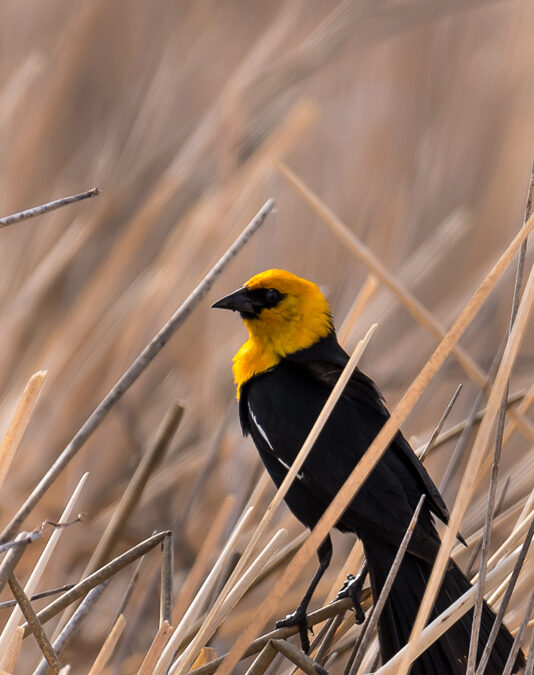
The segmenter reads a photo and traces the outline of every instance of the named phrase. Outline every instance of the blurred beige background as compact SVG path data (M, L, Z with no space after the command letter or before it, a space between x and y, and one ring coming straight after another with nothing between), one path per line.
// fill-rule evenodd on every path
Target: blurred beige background
M47 382L2 494L0 517L4 525L88 414L269 196L277 201L277 210L224 274L187 322L98 430L36 509L27 527L57 516L83 471L91 471L83 502L88 522L68 530L42 586L51 588L79 577L117 500L170 405L180 399L187 407L183 422L162 467L157 470L116 552L171 524L187 509L187 524L177 533L176 582L179 588L226 493L243 505L261 472L251 441L241 439L235 408L230 359L246 335L237 317L210 311L209 304L259 271L276 265L317 281L328 295L339 327L369 273L271 165L274 160L285 161L447 328L521 225L534 148L534 7L528 1L395 1L287 2L91 0L86 2L5 0L0 5L0 216L94 186L101 188L102 196L0 231L0 318L4 336L0 353L0 430L4 432L27 379L38 369L48 369ZM387 291L378 290L344 342L350 350L374 320L380 324L360 366L378 382L392 408L437 344ZM466 385L447 425L466 418L478 390L451 357L431 385L404 427L418 445L427 439L458 383ZM460 343L486 371L506 332L514 277L513 264ZM115 672L133 672L157 628L157 597L145 597L154 566L134 595ZM76 671L93 658L112 620L129 577L125 573L111 585L80 634L82 648L68 652ZM533 487L528 442L518 433L506 449L500 479L511 477L503 508L522 500ZM514 371L511 392L530 387L534 371L534 334L530 328ZM213 643L221 654L247 619L247 602ZM469 512L464 535L480 526L485 509L482 492ZM428 461L438 483L454 445L448 445ZM338 537L334 568L324 585L325 593L352 541ZM510 627L519 625L523 599L520 592L508 618ZM38 654L29 640L20 673L34 665ZM193 497L191 488L207 463L211 469ZM280 517L295 534L301 527L281 510ZM20 569L31 569L32 553L27 552ZM457 479L444 495L451 506Z

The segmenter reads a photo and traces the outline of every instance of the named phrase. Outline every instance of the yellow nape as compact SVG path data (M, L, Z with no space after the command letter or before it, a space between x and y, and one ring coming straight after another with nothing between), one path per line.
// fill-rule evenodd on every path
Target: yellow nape
M250 337L234 357L233 373L237 388L238 399L242 385L255 375L269 370L278 364L283 357L311 346L320 339L325 337L332 331L333 327L329 306L327 301L316 284L283 270L272 269L253 276L244 286L248 290L274 288L282 294L283 298L275 307L263 309L256 319L243 319Z

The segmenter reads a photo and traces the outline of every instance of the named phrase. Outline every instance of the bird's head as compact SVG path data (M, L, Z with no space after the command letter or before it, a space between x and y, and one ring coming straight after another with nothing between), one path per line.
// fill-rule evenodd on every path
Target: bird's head
M254 276L239 289L215 303L213 307L239 312L249 333L249 339L237 354L234 363L234 374L239 385L253 375L273 367L285 356L311 346L320 339L327 336L333 329L332 319L328 302L316 284L283 270L271 269Z

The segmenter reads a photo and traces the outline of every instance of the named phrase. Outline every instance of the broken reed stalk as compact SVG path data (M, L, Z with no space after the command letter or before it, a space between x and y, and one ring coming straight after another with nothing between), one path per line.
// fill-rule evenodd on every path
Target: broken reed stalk
M139 500L150 476L163 457L177 430L183 416L184 408L180 403L173 403L156 434L154 441L143 456L119 501L81 577L85 577L106 562L122 533L127 522Z
M419 455L419 459L423 464L428 454L433 448L446 420L452 409L462 389L463 385L461 383L457 388L432 434L427 444Z
M0 446L0 490L3 484L14 456L19 446L20 442L29 422L36 402L46 377L46 371L38 371L31 376L26 385L10 423L7 431Z
M123 614L119 614L118 618L114 622L111 630L103 643L102 647L89 671L88 675L100 675L106 664L112 655L117 643L121 636L126 624L126 621Z
M371 250L356 237L345 223L341 221L325 203L283 162L278 161L273 164L277 171L283 176L310 207L328 226L331 230L358 259L376 276L378 280L392 292L415 320L437 341L442 341L446 335L446 331L434 316L410 291L393 276ZM488 377L466 351L460 345L455 345L450 352L473 382L482 390L486 390ZM516 411L511 411L511 415L528 440L534 442L534 426L525 418Z
M49 212L79 201L99 195L101 191L95 187L83 192L62 198L34 207L22 211L5 217L0 218L0 228L2 228Z
M161 545L162 550L161 555L161 577L160 600L160 626L165 622L172 623L173 591L174 565L173 534L164 538Z
M172 629L168 622L163 622L159 628L145 656L137 675L152 675L157 662L171 633Z
M0 538L1 543L11 538L34 507L59 475L115 405L138 378L206 295L217 278L231 261L262 225L275 206L274 200L268 199L262 207L233 243L220 258L162 328L148 344L95 409L52 465L4 530Z
M426 495L422 494L395 557L382 589L375 605L368 614L344 671L344 675L356 675L365 655L366 651L370 644L393 585L414 531Z
M272 646L287 659L299 667L302 671L308 675L328 675L326 671L321 667L311 658L296 646L289 642L279 639L273 639L271 642Z
M91 590L86 596L53 643L54 650L59 654L69 642L85 617L91 611L110 581L110 577L102 583ZM46 675L47 671L47 663L42 661L34 671L33 675Z
M85 595L96 586L101 584L129 564L145 554L160 543L166 537L171 535L170 531L163 531L154 535L126 551L81 581L68 591L38 612L37 616L40 622L44 624L72 603ZM30 634L31 630L26 623L24 637Z
M441 544L412 632L405 658L399 670L399 675L406 675L412 660L412 643L422 631L427 621L443 576L458 531L477 484L477 477L488 446L496 417L526 328L534 300L534 266L530 274L504 354L488 399L488 410L481 424L472 448L449 521L443 535ZM529 234L526 226L520 231L520 235Z
M254 618L237 639L225 663L221 665L220 675L229 675L253 638L258 627L269 618L284 594L295 580L305 564L337 521L348 504L354 497L386 450L394 436L430 382L476 315L517 252L523 241L534 227L534 219L532 215L529 220L508 246L467 303L452 326L436 348L387 421L327 509L282 576L271 590L269 597L258 610ZM523 324L518 318L514 331Z
M14 574L15 573L11 573L8 580L9 585L14 597L18 604L23 615L30 626L36 641L51 671L55 675L61 670L61 664L55 650L52 646L27 597Z
M26 596L31 597L47 565L65 528L55 528L52 533L46 545L33 569L31 574L23 589ZM0 654L6 650L18 625L21 614L21 609L15 608L11 614L0 636ZM74 511L80 495L87 480L89 473L84 473L74 490L60 518L60 523L68 522Z

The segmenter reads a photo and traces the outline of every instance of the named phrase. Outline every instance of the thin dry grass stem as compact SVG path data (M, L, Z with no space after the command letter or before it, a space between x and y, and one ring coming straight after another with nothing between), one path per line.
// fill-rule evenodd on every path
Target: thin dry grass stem
M79 201L96 196L100 193L99 189L95 187L87 191L62 198L34 207L25 210L5 217L0 218L0 228L1 228L38 216Z
M307 615L308 626L312 627L352 608L352 600L345 597ZM286 627L277 629L255 639L250 644L243 654L242 658L246 658L260 652L271 639L278 638L287 638L298 633L298 627ZM228 654L224 654L213 661L198 669L191 671L190 675L210 675L218 669Z
M282 162L275 162L275 168L283 176L310 207L320 216L333 232L354 254L399 300L407 310L426 331L440 342L446 336L446 331L437 320L408 289L397 280L378 259L329 208L303 181ZM470 378L480 389L485 390L487 386L487 375L461 346L455 345L451 353ZM534 426L525 418L515 411L511 411L511 415L528 440L534 441Z
M483 529L482 527L481 536L474 545L469 559L465 566L465 575L469 578L472 574L472 569L474 565L482 544L482 539ZM508 476L504 484L494 509L493 518L493 526L496 525L495 519L500 513L511 480L511 476Z
M172 533L169 537L165 537L162 542L161 569L160 607L160 625L165 622L172 623L173 595L174 563L173 537Z
M61 668L61 664L55 650L52 646L27 597L14 574L10 574L8 582L11 590L20 608L21 612L30 626L36 641L52 673L57 674Z
M189 572L181 587L174 605L173 614L172 625L178 625L194 597L204 576L211 558L223 531L227 525L235 505L235 498L228 494L218 510L215 518L207 532L201 547Z
M24 592L28 597L32 596L63 532L64 528L59 527L54 529L43 551L34 567L30 576L24 588ZM4 652L10 642L18 624L21 614L21 608L15 608L11 614L0 636L0 654ZM67 522L72 515L89 474L85 473L81 478L73 492L60 518L60 524Z
M474 586L473 586L430 623L424 629L412 646L416 658L438 639L460 618L474 606L476 590ZM501 581L517 564L522 550L518 548L500 562L487 576L486 581L487 588L491 588ZM400 666L408 650L408 644L401 649L390 660L376 671L375 675L397 675ZM519 566L524 562L524 558Z
M199 631L170 670L168 675L181 675L189 669L199 651L212 636L218 627L244 594L246 590L280 545L281 540L288 534L286 530L280 529L262 549L258 555L240 576L236 582L229 590L223 589L219 597L223 597L223 602L217 609L213 606ZM160 671L156 669L154 675L159 675Z
M124 616L121 613L114 623L100 650L87 675L100 675L106 664L112 655L125 627L126 623Z
M507 381L498 414L494 451L483 533L481 553L479 568L479 579L474 609L466 675L474 675L484 598L484 584L491 541L491 532L495 506L497 483L502 447L510 380ZM519 307L527 243L526 239L521 246L518 258L508 333L508 337L510 337ZM524 217L524 223L528 220L530 214L534 173L532 173L527 198L527 204Z
M54 650L59 654L65 647L79 628L81 623L93 608L111 580L108 578L102 583L91 590L87 595L54 641L53 646ZM43 659L34 671L32 675L45 675L47 672L47 664Z
M263 648L257 657L246 671L245 675L263 675L274 659L279 652L276 650L271 641L269 641Z
M81 581L68 591L38 612L37 616L40 622L44 624L63 610L73 602L86 595L91 589L109 579L115 574L132 562L144 555L150 550L156 546L166 537L170 535L170 531L162 531L152 536L123 553ZM29 627L25 624L25 638L30 632Z
M504 352L488 401L488 411L482 421L465 469L448 525L443 534L442 541L412 632L407 651L399 671L399 675L405 675L408 671L413 655L412 645L423 629L427 621L446 568L457 533L476 487L476 478L486 452L495 420L527 325L530 311L534 302L534 267L529 277L517 314L516 319ZM525 226L519 234L529 234Z
M465 428L470 425L470 419L468 418L454 425L449 429L441 433L436 440L433 446L432 451L444 445L453 439L461 435ZM519 401L524 401L526 394L524 390L522 390L508 396L507 407L510 407ZM477 412L474 418L474 423L476 424L480 422L486 412L487 408L484 408ZM424 446L419 446L415 451L418 456L424 450ZM523 410L524 414L527 411Z
M447 418L451 411L462 389L463 385L461 383L457 388L432 434L427 444L419 454L419 460L423 463L431 450L432 450Z
M530 595L522 621L518 630L515 636L513 645L507 660L503 671L503 675L511 675L517 656L519 652L528 623L534 607L534 591L532 591Z
M532 404L534 400L534 383L524 395L523 399L518 407L518 411L523 415L527 414L529 408ZM505 428L503 438L503 444L505 445L510 439L514 433L516 429L516 425L514 420L509 420Z
M183 634L187 632L192 623L197 619L203 606L214 587L238 539L242 534L252 515L254 508L248 507L243 513L233 529L216 562L192 601L188 606L187 610L174 631L163 651L154 670L154 675L165 672L176 650L182 642ZM204 621L214 615L213 608Z
M153 442L143 456L137 467L111 517L81 577L85 577L103 564L109 557L114 547L120 538L127 522L140 499L149 478L162 459L177 430L183 416L184 408L182 404L176 402L171 407L157 432Z
M275 202L269 199L233 243L220 258L158 333L154 337L95 409L59 456L3 531L0 541L7 541L17 530L23 521L59 475L123 395L137 379L205 296L219 275L261 226L274 208Z
M32 375L27 383L5 435L0 446L0 490L3 484L11 463L30 420L34 407L46 377L46 371L38 371Z
M147 556L142 556L138 561L121 601L112 625L115 624L121 614L124 614L127 605L138 581ZM167 541L167 537L162 541Z
M477 675L483 675L489 659L494 643L517 581L527 556L531 541L534 534L534 517L531 522L529 530L521 547L517 561L513 568L511 577L506 590L495 619L477 669Z
M272 639L271 642L272 646L286 658L299 667L302 671L308 675L326 675L326 671L321 667L311 658L293 644L284 640L278 639Z
M368 613L352 652L344 670L344 675L356 675L363 661L363 659L372 640L383 610L407 549L417 522L426 495L424 493L420 498L409 525L405 533L377 601L372 610Z
M149 648L138 672L138 675L152 675L157 662L162 653L166 643L171 633L172 629L171 625L165 621L159 628Z
M22 627L17 627L14 632L11 640L6 650L0 655L0 668L9 673L12 673L15 668L17 660L19 655L23 637L23 631Z
M250 625L238 637L225 663L221 665L220 675L229 675L253 638L255 632L260 624L267 620L289 587L295 580L305 564L366 480L369 474L386 450L397 431L423 392L474 318L517 252L523 241L534 227L534 219L532 216L523 229L517 234L465 306L452 326L403 397L375 439L325 512L321 519L272 590L267 600L259 609ZM519 337L523 327L524 317L521 308L514 329ZM521 306L529 307L524 301L531 294L526 291ZM515 356L516 348L508 354ZM448 543L452 548L452 541Z
M338 332L338 337L340 344L345 344L352 332L355 324L370 301L378 287L378 282L375 276L369 273L359 293L353 303Z

